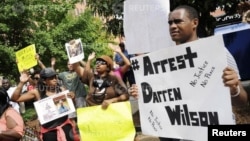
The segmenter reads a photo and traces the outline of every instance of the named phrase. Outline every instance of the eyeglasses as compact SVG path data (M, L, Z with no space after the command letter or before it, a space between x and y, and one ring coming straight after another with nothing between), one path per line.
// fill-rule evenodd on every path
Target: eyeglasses
M101 60L97 60L96 63L96 65L107 65L107 63L106 62Z
M175 24L180 24L181 22L185 22L181 19L176 19L168 21L168 24L171 25L174 23Z

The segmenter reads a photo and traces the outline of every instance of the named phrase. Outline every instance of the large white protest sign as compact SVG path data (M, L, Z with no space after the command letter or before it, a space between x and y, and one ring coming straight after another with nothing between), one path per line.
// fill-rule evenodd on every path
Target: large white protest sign
M207 133L207 125L230 124L234 124L229 88L224 86L222 78L223 70L227 65L226 53L222 37L223 36L219 35L176 46L169 47L147 54L132 58L131 62L135 75L137 84L139 88L139 104L141 124L143 134L165 137L185 139L200 141L206 141L208 136Z
M69 91L67 90L62 92L48 97L38 101L34 102L34 106L40 123L43 124L44 124L51 121L69 114L75 112L75 108L73 102L71 98L67 97L67 93L69 93Z
M174 42L172 41L169 33L168 16L170 9L170 5L168 0L126 0L124 3L124 30L126 41L126 47L130 55L131 54L138 53L142 53L154 51L162 48L163 47L168 47L174 45Z

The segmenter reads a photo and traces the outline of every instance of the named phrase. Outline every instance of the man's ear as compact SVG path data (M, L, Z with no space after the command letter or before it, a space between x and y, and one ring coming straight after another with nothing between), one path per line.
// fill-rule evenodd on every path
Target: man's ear
M198 24L199 24L199 22L198 18L194 18L193 21L193 27L196 28L197 28Z

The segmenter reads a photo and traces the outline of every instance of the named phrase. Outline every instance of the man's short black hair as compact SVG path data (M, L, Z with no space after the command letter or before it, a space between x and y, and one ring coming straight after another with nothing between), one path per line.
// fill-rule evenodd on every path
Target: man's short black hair
M195 18L199 19L199 17L198 13L196 9L188 5L181 5L177 7L173 10L184 9L185 9L185 11L189 14L189 18L191 19L195 19Z

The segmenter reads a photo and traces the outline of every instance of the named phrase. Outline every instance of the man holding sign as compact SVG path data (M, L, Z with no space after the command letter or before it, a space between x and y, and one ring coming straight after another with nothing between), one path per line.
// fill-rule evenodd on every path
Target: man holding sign
M199 21L198 19L198 15L197 11L193 8L188 6L179 6L169 14L169 22L168 20L169 25L169 29L172 40L176 42L176 46L177 45L197 40L199 39L197 35L197 29ZM238 70L237 65L233 57L226 48L225 50L227 54L227 60L229 67L225 68L224 72L223 73L223 78L225 86L229 87L232 99L233 104L241 104L236 102L242 101L242 100L246 102L246 92L242 86L240 82L240 77L238 73Z
M197 11L193 8L189 6L179 6L172 11L169 15L169 19L168 21L169 25L169 29L172 40L176 42L176 45L180 45L186 43L198 40L197 31L198 23L199 23ZM247 95L241 84L237 66L234 59L227 49L225 47L225 53L227 57L227 63L228 67L223 70L223 74L222 76L224 85L230 88L231 99L233 104L239 104L243 101L245 103L247 99ZM181 112L181 120L183 125L192 125L196 122L193 119L189 121L187 116L185 112L191 112L187 115L194 113L194 112L187 111L191 109L191 108L187 110L185 103ZM154 121L147 119L149 122L154 123L152 126L157 132L159 130L155 127L159 127L159 129L162 129L163 121L153 119ZM188 60L191 65L190 61L194 60L196 58L187 59L195 53L191 48L187 48L186 53L184 62L188 62ZM174 89L171 89L174 94L175 91L175 96L181 96L174 99L174 100L169 98L167 101L175 101L182 100L184 96L178 95L178 88ZM171 105L164 107L168 113L173 113L176 111L171 111ZM156 111L151 111L150 113L152 117L155 116ZM172 125L171 128L179 129L177 125ZM162 61L168 60L171 64L171 59L175 59L175 58L169 58ZM168 131L173 135L177 136L177 134L169 130ZM172 140L167 138L160 138L161 141L165 140ZM207 65L206 60L203 65L205 69ZM190 129L196 130L195 127L189 126ZM176 61L179 57L179 61L182 56L176 56ZM131 94L135 96L139 95L136 92ZM144 102L148 98L143 97ZM156 104L160 101L152 101ZM180 131L180 135L184 135L184 133ZM171 67L169 63L170 71L172 66L173 67L174 62ZM179 104L174 108L177 110L177 106L181 106ZM189 138L194 138L190 134ZM181 62L176 62L179 66L180 63ZM202 69L199 73L203 73ZM151 75L147 71L147 75ZM171 123L175 123L174 119ZM143 90L143 93L148 93ZM170 89L167 90L169 94ZM209 71L212 73L214 70ZM218 91L218 96L220 93ZM171 119L173 117L170 117L170 121ZM209 121L210 123L214 121ZM198 126L203 126L202 124ZM147 95L143 95L147 97ZM211 67L214 69L216 68ZM160 62L163 63L165 62ZM184 137L179 137L182 138Z

